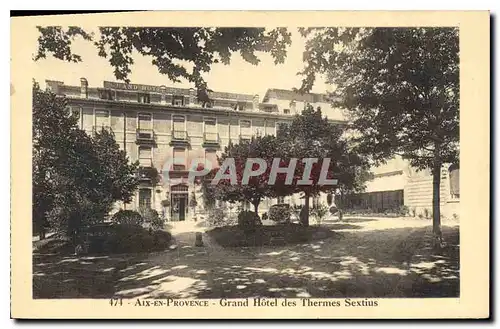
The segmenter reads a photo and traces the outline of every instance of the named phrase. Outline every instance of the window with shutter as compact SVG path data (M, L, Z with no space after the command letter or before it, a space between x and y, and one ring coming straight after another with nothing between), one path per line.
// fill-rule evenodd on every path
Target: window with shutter
M144 146L140 146L139 149L139 162L140 166L145 167L150 167L152 164L152 148L150 147Z
M205 153L205 158L208 163L210 163L212 168L216 168L219 166L218 164L216 151L214 150L206 150Z
M143 129L147 130L152 129L152 118L151 114L143 113L139 113L138 116L138 121L139 129Z
M186 168L186 160L185 153L186 153L184 148L174 148L173 151L173 162L174 170L185 170Z
M252 134L252 125L250 120L240 120L240 134L242 138L246 139L250 139L250 138Z
M204 121L204 137L205 141L213 142L217 142L218 140L217 135L217 131L216 118L205 118Z
M268 135L274 135L275 131L275 126L274 121L267 121L265 125L265 134Z
M186 129L185 118L184 116L176 115L174 115L172 119L173 121L173 138L179 140L185 140L187 137Z

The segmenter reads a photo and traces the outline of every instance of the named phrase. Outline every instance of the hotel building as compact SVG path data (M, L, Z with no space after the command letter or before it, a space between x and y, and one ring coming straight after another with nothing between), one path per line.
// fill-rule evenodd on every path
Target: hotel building
M229 143L249 139L254 135L275 135L282 124L289 124L294 116L309 104L315 107L320 107L329 120L340 124L345 122L342 112L332 107L324 94L299 94L289 90L269 89L260 103L258 95L217 92L208 93L212 101L204 106L198 102L195 89L173 88L162 86L128 84L104 81L102 87L90 87L86 79L81 77L80 86L71 86L59 81L46 80L47 88L57 94L67 96L69 109L79 116L79 127L90 134L99 129L110 129L114 134L117 142L132 162L140 161L140 185L131 204L117 204L116 209L136 209L141 206L151 207L166 215L169 220L177 221L191 218L190 199L194 196L198 202L197 211L203 208L200 187L189 183L187 179L192 159L206 159L213 162ZM375 179L367 184L367 192L351 200L352 207L367 208L379 211L404 204L417 209L429 208L432 197L432 178L429 173L415 173L406 162L400 159L393 159L384 166L374 169ZM443 168L442 202L445 206L450 202L458 203L458 172L452 167L452 173ZM280 202L295 204L304 203L298 195L277 200L264 200L259 207L260 212L267 211L272 204ZM157 182L151 174L154 167L161 174ZM312 202L326 202L326 195L321 195ZM162 200L170 200L170 207L163 209ZM164 178L167 171L169 179Z

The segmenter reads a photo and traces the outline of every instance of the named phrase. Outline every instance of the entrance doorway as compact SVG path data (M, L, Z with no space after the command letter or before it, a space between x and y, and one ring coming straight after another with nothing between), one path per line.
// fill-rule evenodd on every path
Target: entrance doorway
M184 221L186 218L186 214L188 199L188 188L185 184L180 184L171 187L171 217L172 221Z
M151 208L151 198L152 200L151 193L151 189L146 189L142 188L144 189L139 189L139 207Z

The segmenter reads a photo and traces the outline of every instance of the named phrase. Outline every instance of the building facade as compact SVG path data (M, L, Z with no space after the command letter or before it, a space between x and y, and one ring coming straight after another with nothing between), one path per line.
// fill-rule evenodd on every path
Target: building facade
M140 169L140 185L132 202L128 204L117 204L115 211L119 209L137 209L142 206L150 207L157 210L170 220L179 221L188 219L203 207L200 187L189 183L188 177L194 159L205 159L213 163L231 140L233 144L243 140L247 140L256 135L275 135L280 124L289 124L293 117L292 113L266 110L269 104L259 103L259 96L255 95L215 92L209 93L210 104L202 104L198 103L195 89L170 88L159 86L128 84L104 81L103 87L89 87L87 79L81 78L81 86L71 86L59 81L46 80L46 86L53 92L66 97L71 111L79 116L79 127L90 134L99 129L111 129L121 149L125 151L131 162L139 161ZM265 211L273 204L285 200L265 200L261 207L261 211ZM198 205L193 210L190 206L194 197ZM155 171L159 172L158 179L155 179ZM286 200L296 199L301 202L297 196Z
M202 159L214 163L229 142L236 143L256 135L275 135L281 124L289 124L294 116L307 106L320 107L329 120L341 124L346 122L341 111L332 107L324 94L300 94L289 90L269 89L260 103L258 95L213 92L209 93L210 103L203 104L197 101L196 89L171 88L160 86L129 84L105 81L102 87L90 87L86 79L82 77L80 86L71 86L59 81L47 80L45 85L54 93L66 96L71 111L79 116L79 127L90 134L99 129L111 129L121 149L125 151L131 162L140 161L140 185L131 204L117 204L115 209L137 209L143 205L158 210L167 220L178 221L190 219L192 215L204 209L200 186L189 183L188 178L194 159ZM415 210L419 213L432 208L432 177L429 172L416 172L401 158L394 158L384 165L372 169L375 178L368 182L365 192L349 200L349 208L369 209L378 212L404 205ZM459 196L458 177L458 166L443 167L441 193L441 202L446 214L458 213ZM289 197L263 200L258 212L266 212L273 203L303 204L304 200L297 194ZM327 203L326 193L312 199L313 204L317 202ZM193 208L192 199L196 199L197 206ZM250 208L250 204L243 204L244 208ZM155 171L159 173L156 180Z

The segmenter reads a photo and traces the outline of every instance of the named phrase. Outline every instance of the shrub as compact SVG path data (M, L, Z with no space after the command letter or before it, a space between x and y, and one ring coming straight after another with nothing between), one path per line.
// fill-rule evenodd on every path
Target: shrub
M264 214L263 212L262 219L263 220L268 220L268 214L266 211Z
M430 210L426 208L424 210L424 216L427 220L428 219L432 216Z
M115 214L113 215L112 220L113 222L117 224L132 225L142 225L144 220L140 213L137 212L132 210L120 210Z
M320 203L322 204L318 204L312 208L311 213L316 219L319 226L320 225L321 225L322 220L326 217L329 211L329 209L327 205Z
M293 223L285 226L279 225L263 226L256 231L255 234L250 234L236 227L223 227L217 228L207 231L207 234L213 238L217 243L223 247L236 247L259 246L276 246L290 244L300 244L315 240L320 240L332 237L342 238L342 234L334 232L328 228L313 226L305 227L301 225Z
M401 205L398 210L398 214L402 216L407 216L409 213L409 208L407 206L403 205Z
M150 231L139 226L128 225L124 224L116 224L109 226L99 235L93 235L89 237L89 247L88 252L100 254L133 253L157 251L161 251L167 249L170 244L172 238L169 232L163 231Z
M254 232L258 226L262 225L261 221L259 217L255 212L249 211L243 211L239 213L238 218L238 227L244 231L245 232Z
M300 218L300 214L302 207L301 205L293 205L290 209L291 211L294 215L297 221L298 220L299 222Z
M226 213L223 209L219 208L214 208L209 211L209 214L207 222L209 226L216 227L222 226L226 224Z
M158 230L163 229L164 225L164 220L160 218L160 217L157 211L153 209L145 207L141 207L139 211L139 212L142 216L144 220L144 223L151 227L154 230Z
M192 191L189 202L189 207L192 208L193 212L194 213L195 213L198 203L196 199L196 195L194 191Z
M411 208L411 215L412 217L416 217L416 208Z
M290 206L287 204L277 204L270 207L268 216L270 220L271 220L278 223L288 223L290 222L291 214Z

